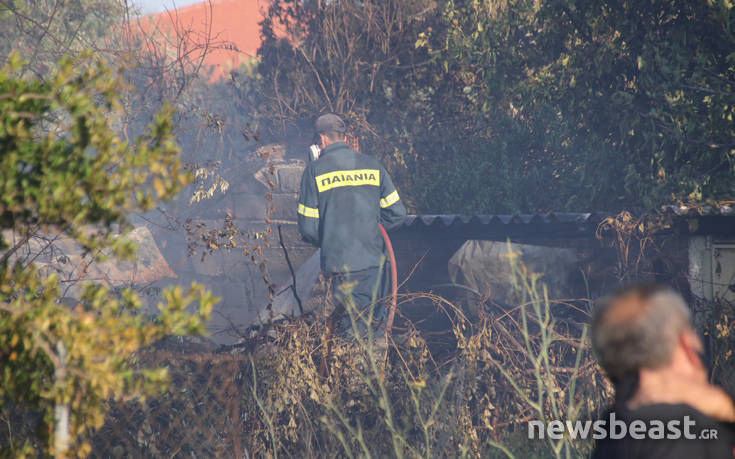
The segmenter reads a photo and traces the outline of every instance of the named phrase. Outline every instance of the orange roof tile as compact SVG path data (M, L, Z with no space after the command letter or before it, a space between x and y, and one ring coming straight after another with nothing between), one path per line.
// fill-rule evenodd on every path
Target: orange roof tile
M268 0L212 0L154 14L140 18L136 21L144 33L150 34L155 31L181 36L186 36L189 42L186 47L191 53L190 57L196 58L202 54L202 44L206 42L206 36L210 37L210 47L206 52L204 64L212 68L214 80L226 74L229 69L238 66L250 58L254 57L261 43L260 23L268 6ZM169 46L174 42L169 41Z

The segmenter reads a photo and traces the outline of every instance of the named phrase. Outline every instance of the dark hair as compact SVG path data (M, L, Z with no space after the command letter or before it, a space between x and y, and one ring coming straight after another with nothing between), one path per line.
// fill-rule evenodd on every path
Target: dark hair
M666 286L651 283L634 285L620 290L601 300L592 320L592 345L600 364L614 384L637 374L641 368L657 368L669 363L679 337L684 330L691 327L691 314L681 295Z
M329 131L327 132L322 133L322 135L326 136L331 142L335 142L344 140L345 138L345 132Z

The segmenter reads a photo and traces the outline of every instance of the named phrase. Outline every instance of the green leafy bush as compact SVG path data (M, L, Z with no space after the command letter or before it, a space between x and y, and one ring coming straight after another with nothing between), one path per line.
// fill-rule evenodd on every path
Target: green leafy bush
M186 294L179 286L165 291L158 318L152 322L139 312L141 301L130 288L115 295L103 285L87 283L73 306L59 301L70 279L60 279L56 274L42 276L31 260L18 256L20 248L31 238L40 234L69 236L98 261L111 256L125 260L135 255L135 246L123 236L128 229L127 216L132 212L148 210L159 200L172 198L190 179L182 165L171 133L170 108L158 115L146 134L129 143L118 136L115 125L122 82L116 73L85 56L75 60L61 60L58 71L47 81L19 77L21 61L14 55L0 73L0 241L0 387L0 406L6 419L37 412L42 418L36 436L12 436L12 425L7 437L11 454L29 453L35 445L37 454L84 455L91 449L85 434L103 425L107 399L137 399L165 388L166 369L135 368L130 362L136 351L166 335L201 333L214 301L202 286L193 285ZM197 308L193 314L187 311L190 304Z

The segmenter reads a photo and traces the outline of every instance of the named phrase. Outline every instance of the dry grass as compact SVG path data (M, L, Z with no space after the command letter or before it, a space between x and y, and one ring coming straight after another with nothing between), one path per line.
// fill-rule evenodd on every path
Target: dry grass
M176 352L152 349L140 355L140 365L168 365L172 382L166 393L141 405L137 403L113 406L106 425L94 438L95 456L295 457L576 457L588 453L591 444L566 438L557 442L527 441L528 420L593 418L611 394L587 348L585 302L576 301L552 301L545 296L546 288L516 260L512 260L516 307L503 309L489 304L480 305L480 317L470 320L448 300L426 292L401 295L402 310L411 311L410 305L422 304L399 319L385 369L382 350L374 347L371 340L347 341L333 337L327 355L327 332L322 322L300 321L275 327L275 338L255 340L249 352ZM320 367L326 358L328 371L320 377Z

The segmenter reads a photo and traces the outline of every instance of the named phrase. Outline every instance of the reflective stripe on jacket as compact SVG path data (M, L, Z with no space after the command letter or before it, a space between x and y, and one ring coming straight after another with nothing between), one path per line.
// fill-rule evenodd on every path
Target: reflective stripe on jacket
M345 142L337 142L324 149L319 159L308 164L302 177L297 213L299 229L305 240L321 248L321 270L332 272L351 272L379 266L383 253L383 241L377 223L382 223L387 230L399 226L406 214L406 210L385 168L375 159L350 149Z

